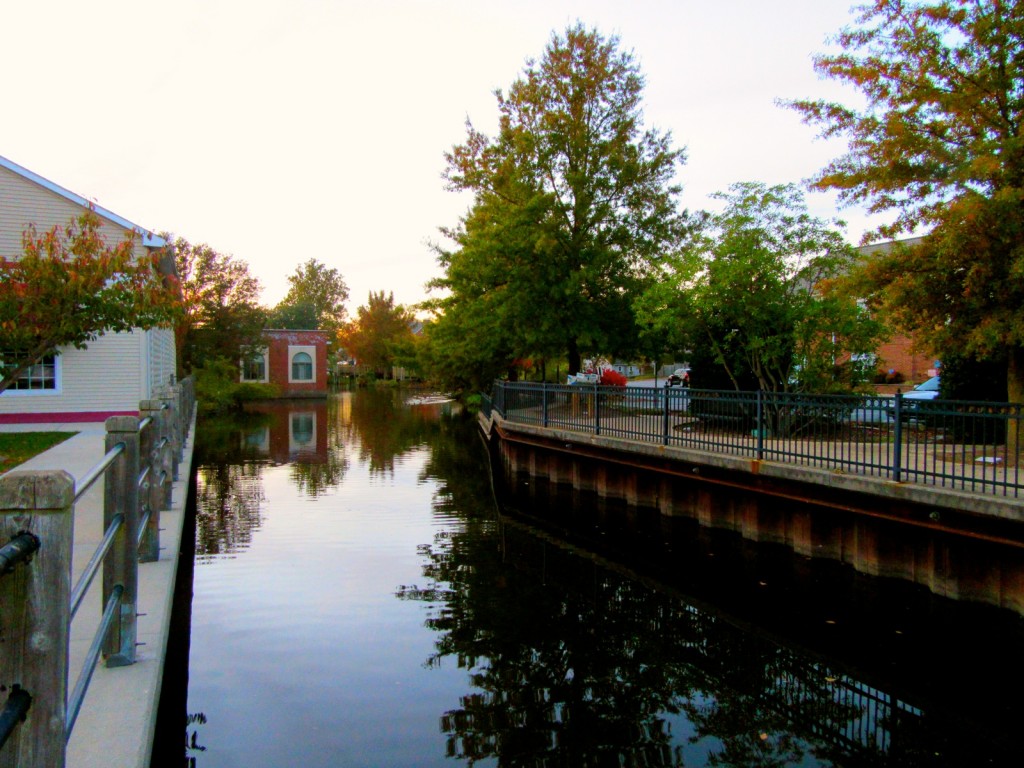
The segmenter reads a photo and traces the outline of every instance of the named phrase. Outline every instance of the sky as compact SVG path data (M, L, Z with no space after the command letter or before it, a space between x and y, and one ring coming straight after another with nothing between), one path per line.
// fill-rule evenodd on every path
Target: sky
M4 3L0 11L0 85L6 98L0 129L0 154L151 231L173 233L244 261L263 286L262 303L272 307L288 292L287 276L311 257L339 271L350 289L349 312L366 303L370 292L384 291L408 307L428 297L425 284L440 273L431 244L443 241L438 228L455 225L472 200L443 186L444 153L466 138L465 120L492 136L499 116L493 91L510 87L530 58L540 58L552 35L579 21L632 50L646 79L643 107L645 126L672 133L674 147L686 147L687 163L678 170L684 208L715 209L711 194L737 182L801 183L843 151L842 143L820 140L795 111L777 105L779 99L826 98L855 104L856 94L815 74L811 57L828 50L828 39L853 20L850 0L619 0L376 0L92 0L35 0ZM815 193L807 199L817 216L844 218L852 243L874 222L858 210L837 210L834 197Z

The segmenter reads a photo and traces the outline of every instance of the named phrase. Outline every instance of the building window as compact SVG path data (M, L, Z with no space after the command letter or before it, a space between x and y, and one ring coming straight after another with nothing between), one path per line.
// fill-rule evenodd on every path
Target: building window
M241 362L241 380L245 382L267 382L267 364L266 351L256 353Z
M291 415L291 439L293 448L299 448L307 446L313 442L315 430L315 417L313 414L302 413Z
M313 381L313 360L310 354L303 352L299 352L293 355L291 363L291 381Z
M7 389L4 394L19 394L53 393L59 390L59 364L57 355L52 354L44 356L41 360L24 371L17 378ZM11 353L4 354L0 351L0 365L4 370L5 374L14 368L14 362L5 362L11 359Z

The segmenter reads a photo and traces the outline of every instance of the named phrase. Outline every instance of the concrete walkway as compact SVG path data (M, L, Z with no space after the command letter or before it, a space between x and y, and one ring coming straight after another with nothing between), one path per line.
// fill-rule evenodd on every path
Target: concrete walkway
M171 508L160 513L160 559L156 562L139 564L138 662L133 666L108 669L100 662L94 673L68 745L67 768L145 768L149 767L160 691L186 499L191 468L195 421L190 427L179 470L179 479L174 482ZM105 451L105 428L101 422L54 424L2 425L0 431L74 431L76 435L15 468L22 470L64 469L78 481L103 458ZM73 586L103 537L103 483L101 478L79 499L74 512ZM82 672L83 661L97 629L101 613L101 577L97 575L72 624L68 686L69 696Z

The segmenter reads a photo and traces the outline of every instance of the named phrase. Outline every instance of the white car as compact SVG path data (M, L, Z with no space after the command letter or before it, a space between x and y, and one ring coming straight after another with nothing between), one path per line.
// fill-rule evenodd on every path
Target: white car
M940 376L934 376L902 395L901 412L903 420L912 420L919 421L928 415L920 411L929 411L929 406L920 407L922 403L938 399L940 392ZM895 415L895 409L891 408L889 415L892 419Z
M666 386L671 386L682 385L688 382L689 368L678 368L666 378Z
M932 400L938 398L940 391L940 376L936 375L903 394L903 400Z

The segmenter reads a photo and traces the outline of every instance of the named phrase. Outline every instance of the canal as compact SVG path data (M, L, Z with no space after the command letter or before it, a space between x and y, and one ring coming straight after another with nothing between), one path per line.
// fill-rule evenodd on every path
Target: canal
M988 599L954 601L915 581L866 574L838 560L800 555L791 549L685 519L664 520L536 479L495 473L475 422L448 404L385 389L338 394L324 401L278 404L233 420L201 423L195 450L194 566L182 568L153 766L451 766L964 766L1024 764L1024 748L1017 729L1024 714L1024 618ZM992 569L1000 558L1019 564L1019 551L934 548L957 569ZM893 537L892 549L914 549Z

